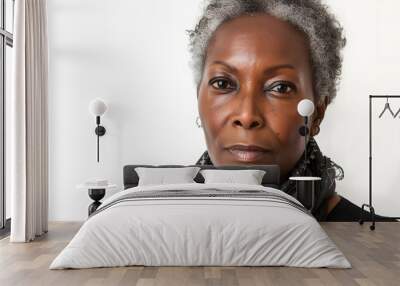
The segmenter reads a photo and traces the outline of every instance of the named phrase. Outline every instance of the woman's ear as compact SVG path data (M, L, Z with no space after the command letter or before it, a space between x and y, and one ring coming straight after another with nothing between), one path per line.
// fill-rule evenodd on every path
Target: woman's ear
M311 127L311 136L314 136L318 134L320 130L319 124L320 125L324 117L325 111L329 102L329 97L325 97L317 103L316 109L316 113L313 119Z
M196 97L198 100L199 96L200 84L201 83L197 84L196 89Z

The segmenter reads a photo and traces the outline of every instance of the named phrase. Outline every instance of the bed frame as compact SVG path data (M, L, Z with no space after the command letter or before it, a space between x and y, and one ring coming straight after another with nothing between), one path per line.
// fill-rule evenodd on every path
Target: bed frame
M262 183L263 186L271 187L279 189L280 185L280 170L279 165L252 165L242 166L237 165L221 166L217 167L212 165L125 165L123 169L123 177L124 189L131 188L137 186L139 179L138 175L134 169L137 167L151 167L155 168L162 167L187 167L194 166L199 167L202 169L228 169L232 170L239 169L256 169L265 170L266 172L263 178ZM199 172L194 179L197 183L204 183L204 178Z

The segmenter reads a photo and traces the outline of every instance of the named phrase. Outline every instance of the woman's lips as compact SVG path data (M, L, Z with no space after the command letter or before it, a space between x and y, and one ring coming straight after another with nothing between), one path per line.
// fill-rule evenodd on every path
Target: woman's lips
M265 155L268 150L262 148L257 146L244 146L240 145L240 146L239 147L238 145L227 148L228 150L237 160L246 162L255 161L259 159Z

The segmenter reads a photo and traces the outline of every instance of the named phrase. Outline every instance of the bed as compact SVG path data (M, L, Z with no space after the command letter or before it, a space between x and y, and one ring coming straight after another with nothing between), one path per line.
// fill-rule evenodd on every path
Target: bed
M250 166L246 167L226 166L217 168L230 169L256 168L266 170L260 185L229 183L206 183L199 172L191 183L148 185L138 185L139 178L136 167L158 168L173 167L180 168L180 165L129 165L124 167L124 189L104 200L101 206L87 219L74 237L50 265L50 269L89 268L96 267L112 267L136 265L153 266L273 266L351 268L350 263L304 206L294 198L279 190L279 167L274 165ZM203 169L212 169L218 167L210 166L197 166Z

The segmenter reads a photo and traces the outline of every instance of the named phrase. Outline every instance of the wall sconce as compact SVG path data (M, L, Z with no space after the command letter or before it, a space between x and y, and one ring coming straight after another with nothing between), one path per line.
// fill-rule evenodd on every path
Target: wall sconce
M304 126L299 127L299 131L300 135L305 137L305 162L307 162L307 135L309 134L308 121L308 117L312 115L314 111L314 104L311 100L307 99L303 99L298 103L297 110L299 114L303 117L304 117Z
M92 100L89 105L89 110L96 118L96 122L97 126L95 129L95 133L97 136L97 162L99 162L99 137L104 135L106 133L106 129L102 126L100 124L100 117L106 112L107 108L106 104L101 100L101 99L97 98L93 100Z

